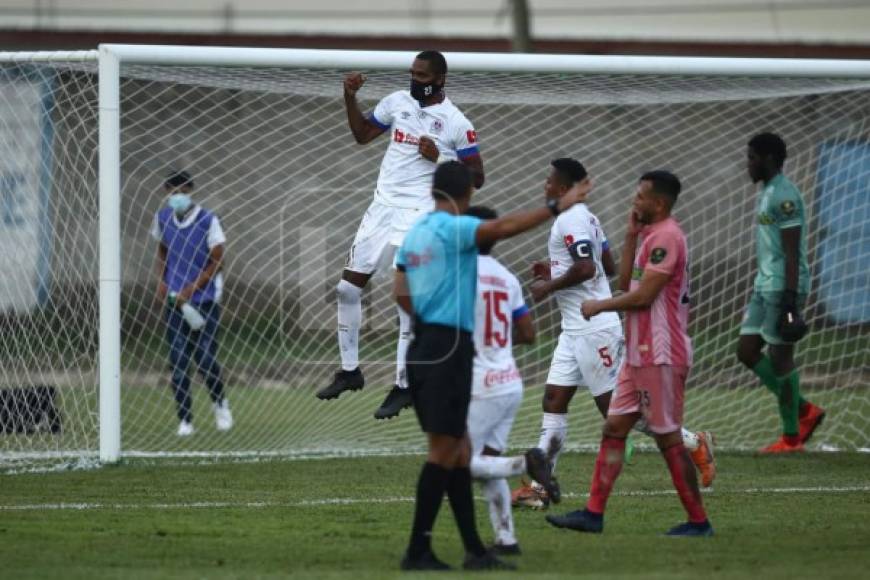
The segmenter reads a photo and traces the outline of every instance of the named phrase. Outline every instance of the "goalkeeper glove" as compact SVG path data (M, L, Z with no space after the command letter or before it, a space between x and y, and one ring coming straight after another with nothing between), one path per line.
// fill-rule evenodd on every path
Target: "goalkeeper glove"
M798 341L805 336L808 331L808 325L799 314L797 306L797 293L793 290L785 290L782 295L781 308L781 312L778 324L778 330L781 337L788 343L793 343Z

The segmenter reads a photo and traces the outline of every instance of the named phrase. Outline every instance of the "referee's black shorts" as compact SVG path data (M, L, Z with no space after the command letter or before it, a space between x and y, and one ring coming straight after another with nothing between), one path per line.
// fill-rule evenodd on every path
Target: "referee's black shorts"
M414 338L407 351L407 370L410 391L415 411L422 430L427 433L450 435L458 438L464 435L471 396L474 347L471 333L454 327L425 324L417 321L414 327Z

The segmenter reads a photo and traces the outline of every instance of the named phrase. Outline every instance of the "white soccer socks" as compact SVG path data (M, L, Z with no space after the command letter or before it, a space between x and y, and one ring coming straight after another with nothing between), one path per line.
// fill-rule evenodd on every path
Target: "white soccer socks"
M548 413L544 412L542 419L541 435L537 446L550 456L553 466L554 471L566 438L568 425L568 417L566 413Z
M526 468L525 456L505 457L478 454L471 458L470 469L473 478L478 479L490 479L511 477L525 473Z
M361 301L362 289L343 279L336 286L338 301L337 317L338 321L338 335L342 368L346 371L353 371L359 367L359 338L362 316L362 308Z
M488 504L491 523L493 528L496 544L507 545L513 545L517 543L511 509L511 498L509 485L504 478L486 480L482 483L484 494Z
M412 324L411 317L402 308L397 306L399 321L399 336L397 345L396 360L396 373L395 384L400 388L404 389L408 387L406 368L406 361L407 351L412 338L411 328Z

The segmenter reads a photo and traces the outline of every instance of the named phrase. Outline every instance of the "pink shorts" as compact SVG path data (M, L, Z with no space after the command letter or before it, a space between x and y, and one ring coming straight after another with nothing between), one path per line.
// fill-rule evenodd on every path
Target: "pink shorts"
M638 367L624 364L620 372L615 393L609 407L609 414L618 415L641 413L652 431L659 434L665 434L679 430L682 426L685 382L688 374L688 368L665 365Z

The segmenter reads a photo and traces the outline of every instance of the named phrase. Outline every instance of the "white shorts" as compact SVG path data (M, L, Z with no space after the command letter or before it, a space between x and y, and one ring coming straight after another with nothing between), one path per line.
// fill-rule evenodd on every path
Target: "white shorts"
M621 326L612 326L588 334L576 335L561 333L554 353L546 383L555 386L578 386L587 387L593 397L613 391L617 384L618 374L623 362L624 350L624 338Z
M405 235L419 218L428 213L429 209L415 209L399 208L387 205L375 199L368 208L362 219L351 247L348 253L345 268L350 271L366 274L373 274L377 269L385 250L391 245L394 249L400 247Z
M485 446L500 452L505 450L514 419L522 400L522 389L505 392L505 394L489 396L481 398L472 398L469 407L467 423L469 436L474 456L480 454Z

